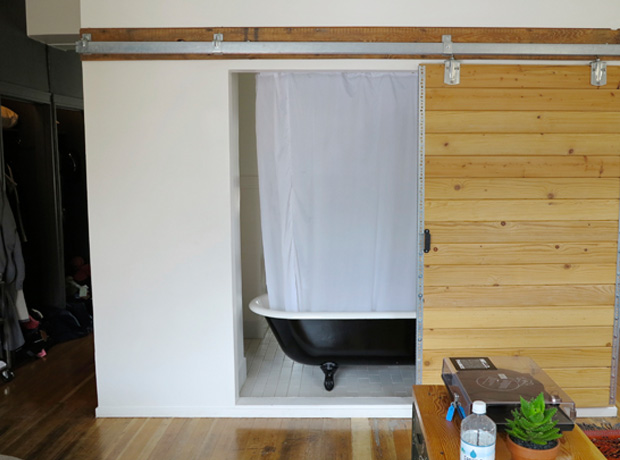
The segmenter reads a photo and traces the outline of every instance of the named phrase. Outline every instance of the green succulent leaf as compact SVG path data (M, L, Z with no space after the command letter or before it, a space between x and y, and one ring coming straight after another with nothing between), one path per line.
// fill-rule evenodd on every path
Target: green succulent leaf
M513 418L507 420L507 432L514 437L527 442L532 442L536 444L543 445L552 440L559 439L562 435L560 431L556 426L557 422L553 418L557 411L555 407L545 408L544 394L542 392L536 397L529 401L520 396L520 407L512 410L511 413Z
M545 408L544 396L542 392L535 398L533 404L538 412L544 412Z
M557 410L557 408L553 408L545 410L543 420L542 419L541 423L549 423L554 415L556 414Z

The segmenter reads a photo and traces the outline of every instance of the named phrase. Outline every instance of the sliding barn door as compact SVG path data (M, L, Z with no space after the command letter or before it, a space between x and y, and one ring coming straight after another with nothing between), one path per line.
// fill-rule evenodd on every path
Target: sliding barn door
M460 86L443 85L443 66L428 66L426 88L426 159L425 220L432 234L432 248L425 258L423 383L439 383L443 356L522 355L532 357L581 407L601 407L611 405L612 357L620 185L620 67L609 68L607 87L591 87L589 66L579 67L463 65Z

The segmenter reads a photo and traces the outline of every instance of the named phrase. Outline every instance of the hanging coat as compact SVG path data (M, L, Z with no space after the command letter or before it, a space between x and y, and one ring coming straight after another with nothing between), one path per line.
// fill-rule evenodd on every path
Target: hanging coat
M6 336L2 345L4 349L14 350L25 344L19 321L28 319L28 314L23 293L23 284L25 276L25 267L20 240L15 221L6 193L3 190L0 205L0 272L2 276L2 296L0 304L0 316L6 323L5 328Z

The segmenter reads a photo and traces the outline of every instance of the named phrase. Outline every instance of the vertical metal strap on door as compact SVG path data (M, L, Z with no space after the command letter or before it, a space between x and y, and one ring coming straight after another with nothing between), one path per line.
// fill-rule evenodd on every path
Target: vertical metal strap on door
M423 358L423 330L424 276L424 244L425 238L424 231L425 223L424 214L425 192L425 186L424 182L425 178L425 73L426 67L422 65L419 68L419 89L418 112L418 230L418 256L417 279L416 325L416 373L415 384L422 384Z
M616 398L618 377L618 354L620 350L619 344L620 340L620 260L620 209L619 212L619 226L616 271L615 293L614 302L613 344L612 349L611 371L610 390L609 402L610 406L614 406L616 402Z

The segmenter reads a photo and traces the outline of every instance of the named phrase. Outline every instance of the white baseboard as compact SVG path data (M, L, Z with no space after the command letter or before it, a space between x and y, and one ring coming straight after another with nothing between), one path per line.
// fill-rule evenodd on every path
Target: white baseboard
M240 398L236 406L228 407L203 407L189 406L159 407L149 406L139 407L101 406L96 409L96 417L101 418L128 417L132 418L145 417L170 417L215 418L225 417L236 418L391 418L410 419L412 415L412 398Z
M410 419L412 415L412 397L406 397L330 398L257 398L245 397L239 399L236 408L239 414L233 416L259 418L263 417L268 418L401 418Z
M595 418L612 417L616 417L618 413L618 410L616 406L610 406L606 407L580 408L576 410L578 418Z

